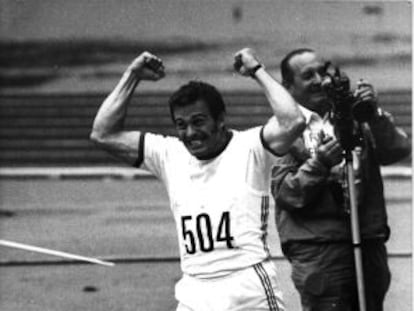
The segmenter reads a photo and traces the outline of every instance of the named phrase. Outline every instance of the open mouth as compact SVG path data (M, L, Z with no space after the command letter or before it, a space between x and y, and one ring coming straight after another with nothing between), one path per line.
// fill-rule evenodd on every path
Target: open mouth
M190 140L186 142L187 147L193 150L199 149L204 147L204 143L203 140L197 139L193 139L195 140Z

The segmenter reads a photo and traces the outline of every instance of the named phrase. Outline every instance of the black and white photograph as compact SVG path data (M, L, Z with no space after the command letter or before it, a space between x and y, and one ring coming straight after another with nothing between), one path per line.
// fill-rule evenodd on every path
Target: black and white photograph
M5 311L346 311L409 311L413 309L412 116L412 53L413 9L411 1L269 0L0 0L0 310Z

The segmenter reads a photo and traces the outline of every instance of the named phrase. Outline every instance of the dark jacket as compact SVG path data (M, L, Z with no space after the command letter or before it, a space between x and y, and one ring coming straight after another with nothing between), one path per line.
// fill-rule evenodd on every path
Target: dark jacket
M276 206L276 222L282 244L291 241L343 241L351 239L349 212L345 206L342 186L329 178L331 173L324 165L315 158L311 158L308 152L305 148L303 138L299 138L293 145L288 153L282 157L272 171L272 193L274 197ZM358 201L361 234L363 239L380 237L387 239L389 234L382 179L380 171L380 165L390 164L400 160L409 155L411 151L410 141L405 133L395 127L391 115L387 113L383 113L370 122L358 125L361 136L362 151L361 156L362 179L359 187L360 193Z

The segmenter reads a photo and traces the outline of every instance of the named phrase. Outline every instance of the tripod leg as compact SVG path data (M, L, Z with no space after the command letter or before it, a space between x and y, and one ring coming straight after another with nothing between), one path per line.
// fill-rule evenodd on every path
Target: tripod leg
M359 311L366 311L366 303L364 282L364 278L362 261L361 242L360 233L358 212L355 187L355 182L352 159L352 155L347 158L347 177L350 205L351 228L352 232L352 240L354 252L355 269L358 293Z

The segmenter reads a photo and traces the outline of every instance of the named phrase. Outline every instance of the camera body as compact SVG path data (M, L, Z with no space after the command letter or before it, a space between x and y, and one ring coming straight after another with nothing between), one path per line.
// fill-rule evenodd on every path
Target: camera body
M351 117L358 122L368 122L375 115L376 107L375 103L372 102L362 101L355 97L350 90L350 81L348 77L345 73L341 72L339 68L335 66L334 73L330 73L326 70L326 74L322 83L322 87L327 94L333 105L333 109L339 113L351 114L348 116ZM326 69L330 66L327 62Z
M322 83L322 88L326 93L332 105L333 119L334 126L339 137L341 145L345 150L351 150L356 144L357 138L355 133L355 123L368 122L375 114L376 108L376 104L373 102L362 101L353 95L350 89L350 80L347 75L340 71L338 67L335 66L334 73L330 73L326 69L326 74ZM327 69L331 63L327 63L326 68Z

